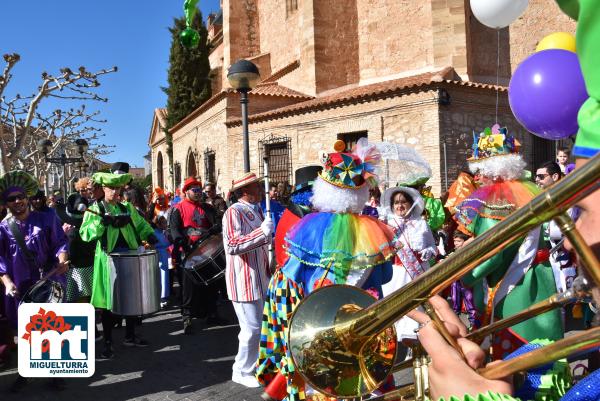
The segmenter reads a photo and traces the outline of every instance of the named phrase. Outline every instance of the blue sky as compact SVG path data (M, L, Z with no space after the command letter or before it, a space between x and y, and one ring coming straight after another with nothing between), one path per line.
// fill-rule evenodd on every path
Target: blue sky
M117 65L119 72L101 76L98 94L109 99L108 103L93 102L88 104L88 110L101 110L101 117L109 121L101 126L105 135L103 142L116 146L113 153L105 157L106 161L127 161L134 165L143 166L143 157L148 151L147 144L154 108L166 106L166 97L159 88L166 85L169 52L171 37L168 29L172 24L173 17L183 16L183 0L103 0L94 2L70 0L4 0L0 14L0 54L17 52L21 55L21 60L12 71L13 78L6 91L7 97L16 93L28 95L34 92L41 82L40 72L58 73L60 68L67 66L74 70L83 64L90 72ZM209 13L219 10L219 0L200 0L198 4L205 20ZM44 109L79 107L80 102L69 104L49 98L44 100ZM4 69L4 61L0 59L0 66Z

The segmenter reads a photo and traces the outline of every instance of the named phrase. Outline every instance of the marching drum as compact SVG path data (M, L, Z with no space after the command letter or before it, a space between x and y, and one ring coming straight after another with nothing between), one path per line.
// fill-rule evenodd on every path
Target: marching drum
M20 303L62 303L64 296L64 290L60 283L47 279L40 280L29 289L21 299Z
M156 312L160 309L160 274L157 251L153 250L145 250L140 252L135 250L116 252L108 254L108 260L111 276L113 304L111 309L113 313L125 316L137 316L146 315Z
M199 244L193 252L188 255L184 261L184 268L189 275L199 284L208 285L213 282L224 276L226 265L222 234L214 234Z

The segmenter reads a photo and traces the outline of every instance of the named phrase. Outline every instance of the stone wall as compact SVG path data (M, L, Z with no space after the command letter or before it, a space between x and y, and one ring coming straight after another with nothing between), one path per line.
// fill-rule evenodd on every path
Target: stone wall
M312 164L318 164L319 151L324 150L330 152L338 134L367 131L369 140L374 141L386 140L413 146L431 162L434 176L431 181L438 194L441 180L439 165L440 152L437 104L433 92L428 91L387 99L346 106L252 124L250 126L250 158L251 170L259 172L259 158L258 141L273 135L291 138L292 172L301 167ZM229 159L228 170L235 176L243 171L243 155L239 152L234 152ZM240 149L241 139L241 126L229 127L228 142L231 149Z
M525 13L509 27L510 31L510 55L512 72L514 71L520 62L535 52L535 49L539 41L549 34L560 31L568 32L574 34L577 23L561 11L555 1L545 0L529 0L529 5Z
M467 72L467 48L465 7L467 7L464 0L431 0L432 18L431 27L433 39L433 50L434 64L436 68L443 68L452 65L459 75L464 76Z
M360 78L361 82L410 71L421 70L429 68L433 65L433 46L431 25L432 17L431 1L399 0L357 0L359 62Z
M164 140L154 144L151 150L152 164L151 172L152 174L153 187L157 187L160 186L159 179L159 170L158 166L159 152L162 157L162 171L163 181L162 186L169 191L173 190L169 174L169 166L168 159L166 142Z
M467 35L468 59L469 63L468 72L470 81L496 83L496 69L499 47L500 67L499 72L500 84L507 85L511 74L524 59L533 54L538 43L542 38L551 33L561 31L574 33L576 23L561 12L555 2L550 0L530 0L529 5L524 14L508 27L500 30L500 44L498 48L498 32L479 23L467 6Z
M496 121L496 92L491 89L479 89L468 87L452 86L446 87L451 97L451 104L447 106L440 106L439 112L440 124L440 145L441 149L440 166L442 173L442 189L445 190L446 186L444 170L447 165L448 186L455 180L460 170L464 165L473 143L473 132L478 134L487 127L491 127ZM551 141L539 141L518 123L512 114L508 102L507 92L499 92L498 123L502 126L506 126L510 134L515 136L522 146L521 151L527 164L527 169L532 170L535 166L536 155L543 155L549 150L544 148L552 145ZM445 145L445 161L444 158L444 143Z
M343 1L314 1L314 31L315 53L316 94L350 84L358 83L359 77L358 20L356 0L347 0Z
M173 137L173 153L174 161L180 163L182 168L182 180L185 180L185 173L188 169L187 163L188 159L188 154L190 150L195 151L197 156L195 159L199 176L205 181L204 166L204 152L208 149L214 150L216 158L215 169L217 177L217 188L220 193L223 189L223 182L221 179L229 153L226 138L227 133L225 127L226 108L229 100L225 98L210 108L197 118L191 121L176 132Z
M223 64L225 67L222 76L223 87L228 87L225 69L239 59L252 57L258 55L260 51L260 38L258 10L257 0L222 0L223 18Z
M270 53L271 57L271 67L272 71L276 71L288 65L294 61L300 59L302 30L300 12L297 10L286 16L286 5L285 1L277 0L260 0L259 22L260 36L261 40L260 45L260 53Z
M209 62L211 70L218 68L223 66L224 48L223 42L222 42L217 45L217 46L213 48L209 56Z
M298 10L287 14L284 1L273 0L223 0L223 44L211 54L211 67L225 66L220 72L221 87L227 87L226 68L239 58L248 58L263 54L270 54L270 71L276 71L296 60L300 60L300 68L284 78L281 83L291 88L310 95L359 82L366 83L452 65L463 79L489 83L496 83L498 55L500 59L499 75L501 84L507 85L511 73L521 61L533 52L538 41L546 35L556 31L574 32L575 22L568 19L552 0L531 0L525 14L507 28L497 31L480 24L471 13L468 0L349 0L341 2L331 2L312 0L298 0Z

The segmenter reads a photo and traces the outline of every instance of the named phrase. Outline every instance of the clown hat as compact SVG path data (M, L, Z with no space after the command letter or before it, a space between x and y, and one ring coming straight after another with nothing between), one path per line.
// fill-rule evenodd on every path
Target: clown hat
M351 189L357 189L362 188L369 180L371 186L377 185L377 177L374 172L374 164L379 161L379 154L374 145L368 143L365 138L361 138L355 147L352 153L344 151L346 147L345 143L338 139L334 144L334 153L326 153L322 154L321 159L324 169L319 173L319 177L330 184L340 188Z

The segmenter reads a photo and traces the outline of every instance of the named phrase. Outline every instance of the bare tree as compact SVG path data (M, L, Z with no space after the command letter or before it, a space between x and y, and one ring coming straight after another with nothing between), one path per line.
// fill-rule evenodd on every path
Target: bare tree
M49 156L59 157L64 153L66 157L79 157L78 150L75 144L75 139L85 139L89 146L88 152L84 155L85 163L89 166L93 158L110 153L113 147L101 143L101 138L105 136L96 125L107 121L98 118L100 112L87 113L84 104L79 109L66 111L56 110L48 116L36 115L37 126L31 128L30 133L17 157L18 167L31 172L43 183L47 184L48 174L52 167L45 159L45 155L38 152L37 143L42 140L50 140L53 144L48 153ZM76 168L80 171L86 168L83 164L78 166L69 166L66 170L66 180L70 181L75 174Z
M19 54L4 54L5 67L0 78L0 174L4 174L12 168L26 168L29 164L35 174L35 168L39 169L40 164L35 164L34 160L40 159L35 145L39 139L52 135L56 140L55 147L61 146L66 140L80 138L87 135L91 140L98 140L98 130L86 124L92 122L102 122L94 119L98 113L86 114L84 106L77 110L62 111L58 110L49 116L43 117L36 111L44 98L54 98L58 99L107 102L107 98L103 98L94 92L94 88L100 87L99 77L103 75L117 71L117 66L92 73L81 67L75 72L68 68L62 68L58 75L51 75L45 72L41 74L42 81L36 93L25 97L18 94L11 99L6 99L4 92L12 77L11 70L20 59Z

